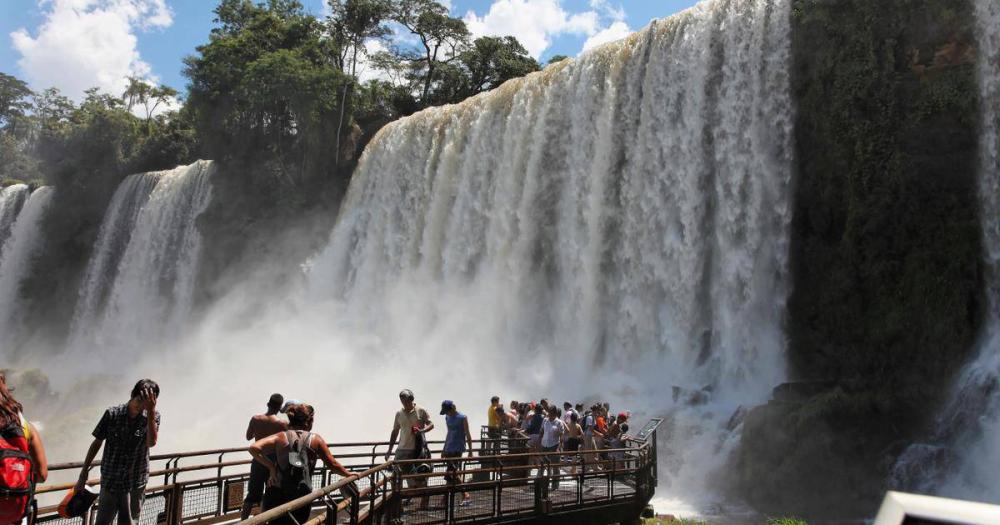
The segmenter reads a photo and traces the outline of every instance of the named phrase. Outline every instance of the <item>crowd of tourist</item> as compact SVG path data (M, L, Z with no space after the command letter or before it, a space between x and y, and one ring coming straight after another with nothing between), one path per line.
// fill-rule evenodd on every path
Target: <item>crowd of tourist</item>
M158 443L160 415L156 408L161 389L155 381L144 378L136 383L127 402L106 409L96 426L77 481L67 500L89 493L97 502L95 525L132 525L139 520L149 475L149 449ZM600 468L598 459L620 457L628 427L629 413L622 412L613 417L608 403L595 403L585 410L583 404L563 403L562 409L546 399L528 402L511 401L508 408L494 395L487 411L486 439L479 453L481 457L499 455L502 450L549 454L532 457L526 468L544 469L539 457L562 457L575 474L578 463ZM312 468L319 459L330 471L345 477L352 475L332 454L324 437L312 432L315 415L315 407L297 400L285 400L281 394L273 394L267 402L266 411L251 418L245 434L253 460L240 519L247 519L258 505L265 511L312 492ZM421 460L432 458L426 435L436 427L429 412L415 402L415 394L406 388L398 393L401 407L395 414L385 459L394 458L400 465L410 487L424 487L432 468ZM22 405L13 397L13 387L8 387L5 376L0 371L0 447L23 463L5 462L4 469L31 473L20 476L33 485L47 479L47 464L44 447L37 429L24 418ZM472 434L468 418L452 400L443 400L439 409L447 431L440 454L446 465L445 482L453 484L462 483L462 456L474 457ZM7 495L0 494L0 525L19 522L31 514L32 498L4 485L18 479L16 472L0 472L0 487ZM87 491L90 469L102 448L100 491L98 496ZM308 506L291 515L300 524L308 517ZM357 488L352 482L342 490L344 497L357 496ZM429 497L420 497L418 509L427 509ZM465 492L460 505L468 504L471 496ZM85 500L88 508L94 500ZM286 518L278 521L294 523Z

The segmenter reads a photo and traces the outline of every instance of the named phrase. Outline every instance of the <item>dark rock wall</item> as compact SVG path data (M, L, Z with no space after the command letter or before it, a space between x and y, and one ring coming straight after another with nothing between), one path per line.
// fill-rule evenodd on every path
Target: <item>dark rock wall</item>
M977 182L978 109L973 8L970 0L795 0L793 15L793 92L797 105L797 183L792 240L794 290L788 305L789 358L794 379L824 386L798 398L777 400L748 414L738 469L742 491L762 510L822 517L872 515L882 495L884 475L900 445L920 432L945 394L948 384L971 350L983 310L980 229L978 219Z

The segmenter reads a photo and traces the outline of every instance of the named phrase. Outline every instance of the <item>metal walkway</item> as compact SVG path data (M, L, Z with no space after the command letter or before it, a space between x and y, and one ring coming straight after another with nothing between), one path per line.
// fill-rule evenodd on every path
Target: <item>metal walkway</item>
M547 523L634 523L651 498L656 485L656 429L662 420L653 419L621 449L567 453L527 453L523 439L502 437L476 439L477 456L442 460L439 450L431 450L435 459L382 462L387 442L330 444L331 452L355 475L343 479L320 468L314 473L313 487L321 487L309 495L246 520L241 525L295 523L290 512L310 507L309 525L342 523L361 524L374 523L428 525L463 523L485 524L543 521ZM238 522L249 473L250 458L244 447L152 456L151 475L139 525L207 525ZM37 489L40 505L37 521L40 525L92 525L97 515L94 508L82 518L64 519L56 513L56 504L71 487L79 471L80 463L50 465L50 484ZM353 480L360 490L359 498L343 499L340 489ZM461 480L446 481L448 460ZM469 502L464 502L463 493L469 493ZM430 442L432 449L443 443ZM99 485L98 478L87 483Z

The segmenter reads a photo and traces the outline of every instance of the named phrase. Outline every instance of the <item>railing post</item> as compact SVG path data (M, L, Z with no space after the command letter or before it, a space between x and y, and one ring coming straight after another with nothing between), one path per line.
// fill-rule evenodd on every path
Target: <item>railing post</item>
M402 485L401 474L399 467L393 466L392 478L390 485L391 495L389 496L388 509L388 521L390 525L398 525L402 524L402 497L400 491Z
M329 497L324 498L324 502L327 509L326 512L326 516L324 522L325 525L336 525L338 521L338 507L336 503L331 501Z
M178 525L182 522L183 512L183 494L180 486L175 483L165 490L165 499L167 519L167 525Z
M616 477L617 463L617 458L612 456L611 474L609 480L609 500L614 500L614 490Z
M543 458L538 458L543 461L539 466L538 473L535 478L535 491L534 506L536 515L545 515L549 513L550 502L548 498L548 489L549 477L545 475L546 469Z
M502 516L502 493L503 471L503 462L501 459L497 459L495 475L496 487L494 500L495 514L498 519Z
M351 497L350 502L350 521L351 525L358 525L359 514L360 506L360 497Z

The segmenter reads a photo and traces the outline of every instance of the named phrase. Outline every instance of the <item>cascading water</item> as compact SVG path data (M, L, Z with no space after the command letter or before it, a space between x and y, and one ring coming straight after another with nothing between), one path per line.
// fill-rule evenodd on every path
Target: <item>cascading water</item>
M379 338L378 347L397 356L445 356L451 369L520 378L524 392L610 399L653 416L672 409L670 473L673 478L700 479L725 456L727 419L739 405L763 401L784 375L783 317L788 287L792 110L789 89L790 2L783 0L715 0L654 24L636 34L454 106L428 110L386 126L369 144L356 172L327 249L312 261L310 289L313 299L335 296L343 306L339 320ZM672 405L670 391L681 387Z
M188 322L193 300L195 278L201 250L201 240L195 221L209 203L211 162L200 161L174 170L130 178L120 190L103 226L110 231L102 232L83 293L86 299L78 313L75 351L99 350L102 356L136 355L144 347L153 347L169 334L177 336L183 323ZM114 253L127 239L127 244L120 256ZM102 296L106 296L103 312L99 308ZM143 194L154 183L153 191L145 198ZM112 285L104 280L115 273ZM115 258L119 258L116 269L111 267Z
M980 155L980 204L986 274L987 319L979 344L979 356L962 371L940 417L931 443L920 443L910 446L899 459L894 467L890 484L895 487L968 499L1000 503L1000 493L996 490L1000 479L996 465L1000 463L1000 5L994 0L976 0L977 31L979 40L978 67L981 106Z
M15 221L30 193L28 186L24 184L17 184L6 187L0 192L0 250L9 237Z
M22 333L19 329L20 307L20 285L31 269L31 261L42 245L41 223L55 191L50 187L41 187L32 192L15 220L8 240L3 245L0 255L0 348L15 348L18 336Z
M124 180L116 190L101 226L94 250L85 273L72 323L69 347L76 348L87 344L94 335L92 331L103 313L107 300L119 271L119 265L123 257L141 213L162 174L157 172L131 175Z

